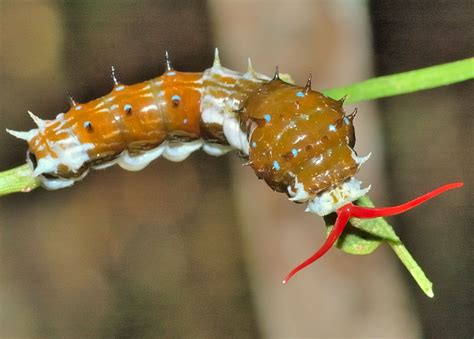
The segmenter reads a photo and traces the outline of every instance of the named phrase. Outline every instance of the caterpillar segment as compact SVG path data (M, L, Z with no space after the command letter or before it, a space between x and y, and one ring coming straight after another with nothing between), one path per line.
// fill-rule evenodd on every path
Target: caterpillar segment
M166 57L166 71L162 76L140 83L128 86L120 83L112 69L113 89L109 94L86 103L77 103L69 96L71 106L68 112L59 114L51 121L41 120L30 113L38 127L27 132L7 131L15 136L29 142L29 155L27 160L34 168L34 174L40 177L43 187L51 190L70 186L85 176L90 169L102 169L117 164L125 169L134 171L142 169L155 159L162 156L172 161L183 161L193 152L201 148L210 155L219 156L237 148L246 154L248 150L246 136L240 131L238 115L235 111L252 90L269 78L255 72L251 67L247 73L239 74L221 66L217 49L215 59L211 68L202 73L179 72L173 69L168 57Z
M181 161L200 148L211 155L218 156L235 149L239 150L259 177L264 179L274 190L287 193L295 202L310 201L321 192L331 192L309 205L321 216L334 211L334 200L341 204L363 195L368 190L360 190L355 179L345 181L353 177L364 159L358 158L352 148L354 144L352 118L344 115L341 101L333 100L311 89L310 82L303 88L282 81L277 71L272 79L256 72L249 59L248 71L242 74L222 67L217 49L213 66L202 73L178 72L172 68L167 52L165 58L166 72L161 76L135 85L123 85L117 78L115 70L112 66L113 89L109 94L86 103L77 103L69 94L70 110L47 122L29 113L38 127L28 132L9 132L29 142L29 161L34 168L34 174L40 177L44 187L50 189L66 187L83 178L90 169L101 169L117 164L125 169L134 171L142 169L159 156L175 161Z
M27 161L46 189L57 189L70 186L84 177L90 169L103 169L116 164L127 170L139 171L161 155L172 161L182 161L199 148L214 156L219 156L236 149L246 162L274 191L286 193L293 202L307 203L307 211L323 216L335 212L338 216L335 226L322 247L288 274L285 283L296 273L319 258L331 248L342 232L351 217L371 218L401 213L449 189L460 187L462 183L446 185L403 205L386 208L362 208L351 203L368 192L370 187L362 188L355 175L371 154L360 158L354 150L355 138L353 122L356 112L346 115L343 106L344 99L335 100L311 89L311 76L304 87L293 85L282 80L283 76L277 71L272 79L255 71L250 61L247 72L242 74L222 67L217 48L213 66L201 73L178 72L172 66L167 52L165 56L165 73L159 77L133 85L125 85L119 82L112 67L113 89L109 94L86 103L78 103L69 95L70 108L68 112L58 114L54 120L43 120L28 111L37 128L24 132L6 130L14 136L27 141L29 145Z
M291 200L298 202L311 202L309 206L310 210L320 215L326 215L348 202L355 200L366 193L368 189L360 189L360 182L353 178L359 168L369 157L359 158L352 147L355 143L353 121L353 115L346 116L342 106L343 102L329 98L311 88L310 80L304 88L286 83L277 76L273 80L262 85L250 95L243 108L241 115L242 126L246 129L250 146L249 162L259 178L264 179L275 191L287 193Z

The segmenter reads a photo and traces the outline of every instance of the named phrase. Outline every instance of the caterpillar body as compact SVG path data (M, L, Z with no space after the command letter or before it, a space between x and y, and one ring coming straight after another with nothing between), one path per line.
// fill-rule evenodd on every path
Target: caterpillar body
M43 186L49 189L66 187L83 178L90 169L101 169L116 164L128 170L139 170L161 155L172 161L181 161L199 148L216 157L234 149L238 150L255 172L275 190L286 193L296 202L311 201L311 205L321 216L332 212L339 206L355 199L366 193L367 189L360 189L356 180L345 181L353 176L365 158L359 158L354 151L353 115L345 116L341 101L336 101L306 87L295 86L282 81L278 75L271 79L254 71L252 67L243 75L221 66L217 51L213 66L202 73L186 73L173 70L168 60L166 72L160 77L129 86L119 83L113 73L114 87L111 93L87 103L77 103L71 98L71 109L66 113L61 113L54 120L44 121L30 113L39 128L24 132L8 131L14 135L25 139L29 142L30 161L34 167L34 174L40 176ZM313 201L319 192L325 192L317 200Z
M182 161L199 148L211 155L219 156L236 149L247 163L273 190L286 193L293 202L307 202L307 210L322 216L335 212L339 215L335 225L325 244L312 256L293 270L284 281L328 251L342 232L350 217L370 218L401 213L446 190L463 185L459 183L447 185L403 205L380 209L360 207L351 203L368 192L354 176L369 156L359 157L354 150L355 140L353 121L356 112L346 115L343 108L344 99L336 100L311 89L311 76L304 87L293 85L280 79L278 69L273 78L254 72L250 62L247 73L235 72L221 66L217 48L213 66L201 73L179 72L173 69L166 53L166 72L159 77L137 84L126 86L118 81L112 67L113 89L109 94L86 103L78 103L70 96L71 109L67 112L58 114L54 120L43 120L28 112L38 127L26 132L6 130L11 134L29 143L27 161L46 189L57 189L70 186L84 177L90 169L102 169L117 164L125 169L135 171L142 169L155 159L161 156L173 161Z

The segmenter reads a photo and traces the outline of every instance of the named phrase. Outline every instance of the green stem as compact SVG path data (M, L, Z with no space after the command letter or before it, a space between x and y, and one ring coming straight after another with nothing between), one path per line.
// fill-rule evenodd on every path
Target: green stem
M433 284L427 277L421 268L414 259L409 252L405 246L400 242L397 243L388 241L388 243L391 247L415 280L423 291L428 297L433 298L434 296L433 290L432 288Z
M444 64L406 72L374 78L358 83L343 87L323 91L327 96L337 99L347 95L345 103L352 103L370 100L424 90L448 85L469 80L474 78L474 57Z
M351 224L355 227L380 239L379 242L382 241L388 243L423 291L428 296L432 298L434 296L432 288L432 283L427 277L421 268L398 237L392 227L384 218L363 219L351 218ZM340 249L349 253L356 253L358 252L353 250L356 249L368 239L361 238L363 239L351 239L355 244L349 242L341 244ZM356 201L357 205L368 207L375 207L368 195L360 198ZM358 235L352 234L353 238ZM376 246L373 247L375 250Z
M28 164L23 165L0 173L0 196L6 195L11 193L20 192L29 192L34 189L40 186L40 182L38 178L33 176L32 167Z

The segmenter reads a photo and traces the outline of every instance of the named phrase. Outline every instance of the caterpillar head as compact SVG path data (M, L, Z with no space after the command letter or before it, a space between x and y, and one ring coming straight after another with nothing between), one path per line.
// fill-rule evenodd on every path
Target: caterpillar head
M324 202L322 206L315 206L319 215L329 214L339 206L356 199L368 191L359 188L361 183L352 178L366 158L359 158L353 149L355 142L353 122L354 114L346 115L343 109L343 100L335 100L311 89L310 79L304 88L286 83L276 76L273 80L261 86L247 101L242 112L242 127L246 129L249 139L250 150L249 155L250 164L259 178L264 179L273 190L287 193L291 199L298 202L313 201L315 197L320 196L324 199L315 199ZM328 193L327 200L324 192Z

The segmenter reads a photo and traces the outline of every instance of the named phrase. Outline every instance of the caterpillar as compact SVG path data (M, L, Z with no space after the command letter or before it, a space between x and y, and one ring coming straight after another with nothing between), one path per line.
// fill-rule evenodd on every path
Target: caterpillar
M311 89L311 75L304 87L284 82L277 69L273 78L257 73L250 62L247 72L242 74L223 67L216 48L213 66L201 73L178 72L172 66L167 52L165 56L166 73L158 77L135 85L125 85L119 82L112 66L113 89L109 94L86 103L78 103L69 94L70 108L68 112L58 114L54 120L43 120L28 111L37 127L26 132L7 130L12 135L28 142L27 161L45 189L57 189L67 187L84 178L91 169L103 169L116 164L127 170L139 171L161 155L172 161L182 161L199 148L216 157L235 149L248 166L275 191L286 193L291 201L307 204L307 211L323 216L335 212L337 217L334 227L323 245L311 256L291 271L282 282L286 283L295 274L321 257L332 247L344 230L350 218L374 218L402 213L450 189L462 186L462 182L448 184L399 206L380 208L362 207L352 203L368 192L371 186L361 188L362 183L354 177L361 166L371 156L360 157L355 150L355 134L353 122L357 111L348 114L343 110L344 98L337 100Z

